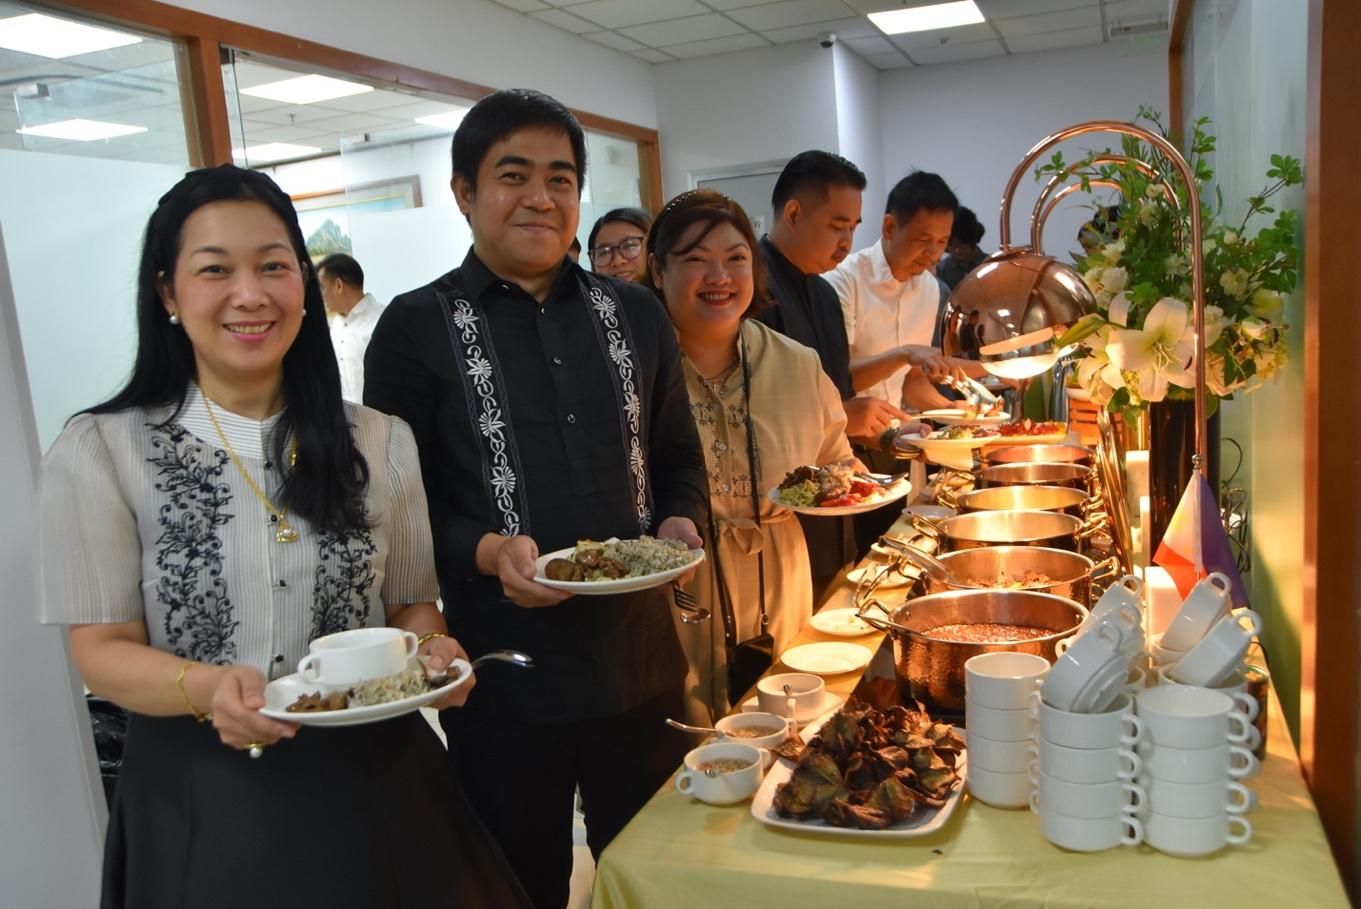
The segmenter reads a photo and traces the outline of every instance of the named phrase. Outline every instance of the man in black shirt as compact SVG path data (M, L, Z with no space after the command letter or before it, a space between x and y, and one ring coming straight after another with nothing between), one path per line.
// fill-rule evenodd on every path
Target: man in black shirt
M467 114L453 138L453 192L472 229L474 244L461 266L428 285L395 298L379 322L368 350L366 403L408 421L419 443L443 598L450 628L473 656L502 647L525 651L536 660L533 671L493 664L482 671L468 707L440 715L463 786L537 906L558 908L568 899L573 791L580 788L591 850L596 856L678 765L688 743L661 721L681 714L685 661L673 628L667 587L622 595L573 597L534 582L536 557L583 540L656 534L700 546L696 525L708 503L704 465L689 407L674 330L659 302L643 287L589 274L565 256L578 224L585 155L582 127L565 107L543 94L518 90L490 94Z

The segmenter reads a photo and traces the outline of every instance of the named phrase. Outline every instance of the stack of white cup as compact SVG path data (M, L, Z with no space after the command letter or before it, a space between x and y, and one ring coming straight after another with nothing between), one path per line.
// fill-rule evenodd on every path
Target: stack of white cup
M1261 618L1248 608L1231 613L1230 582L1222 573L1214 572L1197 583L1165 630L1148 643L1155 670L1163 670L1166 680L1186 685L1217 688L1232 686L1245 667L1244 658L1254 636L1261 632Z
M1137 714L1146 738L1136 746L1143 768L1137 781L1148 797L1136 815L1143 826L1145 841L1166 854L1189 857L1210 854L1229 844L1245 844L1252 836L1252 823L1243 815L1256 806L1256 796L1239 781L1254 777L1260 767L1252 752L1260 738L1252 723L1259 705L1249 694L1166 683L1140 692L1137 697Z
M1028 770L1034 722L1030 704L1049 668L1049 661L1038 655L1015 652L994 652L975 655L965 663L966 703L965 732L968 758L967 785L972 797L996 807L1021 808L1028 805L1031 785Z

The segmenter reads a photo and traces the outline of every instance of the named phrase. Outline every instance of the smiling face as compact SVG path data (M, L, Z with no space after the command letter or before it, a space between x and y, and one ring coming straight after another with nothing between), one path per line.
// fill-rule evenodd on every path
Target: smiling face
M304 272L282 221L263 203L251 201L224 201L203 205L187 218L180 233L179 251L172 274L161 274L158 289L166 312L177 316L193 347L199 384L210 397L228 398L231 390L282 380L283 358L299 332L304 302Z
M627 221L610 221L601 225L596 235L593 248L590 252L594 271L632 282L642 282L647 272L647 258L645 252L646 231ZM595 254L603 247L610 247L608 260ZM632 249L633 259L627 258L625 249Z
M885 257L894 276L900 281L905 281L933 268L943 255L950 239L954 216L952 211L920 209L904 222L900 222L892 213L884 215L883 230L883 244Z
M561 264L577 230L579 215L579 190L576 161L567 133L547 127L526 127L491 145L478 168L475 187L461 174L455 174L452 185L459 208L468 217L474 238L474 250L483 263L497 275L525 286L552 274Z
M654 256L649 260L654 282L661 290L664 302L674 324L683 338L688 337L727 341L735 335L741 318L751 304L754 291L753 250L741 231L729 223L721 222L711 228L703 223L694 224L680 239L675 248L685 251L666 255L664 264Z

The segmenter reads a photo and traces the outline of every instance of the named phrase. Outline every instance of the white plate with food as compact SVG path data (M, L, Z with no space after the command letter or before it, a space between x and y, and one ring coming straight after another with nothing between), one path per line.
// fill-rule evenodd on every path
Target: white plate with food
M577 545L541 555L536 561L536 583L575 594L596 595L620 594L648 589L672 581L691 569L705 558L704 549L689 549L678 540L661 540L646 536L633 540L579 541Z
M847 572L846 578L849 583L858 587L862 583L866 581L867 576L872 577L888 568L888 565L880 563L871 563L866 565L852 569ZM915 567L910 575L905 575L896 570L890 570L879 584L878 589L890 589L908 586L915 582L917 576Z
M858 637L875 633L876 629L863 619L854 608L825 609L813 615L810 623L814 629L825 634L841 637Z
M873 652L861 645L841 642L817 642L797 646L783 652L779 660L794 671L824 675L833 675L860 670L867 666L873 657Z
M874 510L888 503L900 500L911 492L912 486L905 476L894 477L882 474L858 474L843 465L831 465L820 467L805 465L790 471L779 485L768 492L768 498L776 505L802 514L828 516L852 515Z
M947 408L922 411L917 415L920 419L947 425L963 425L994 426L1009 422L1012 418L1009 413L1004 411L988 412L979 412L961 408Z
M910 718L922 718L921 732L908 732L906 728L889 733L911 744L931 744L924 771L913 766L911 787L901 785L906 771L899 771L867 790L872 794L861 804L853 805L845 798L828 798L819 812L797 785L784 789L799 771L803 784L816 769L810 756L807 767L802 761L796 766L786 759L777 759L752 799L751 814L759 822L778 829L829 836L878 839L914 838L933 834L946 824L962 798L968 760L959 731L931 721L918 711L895 708L876 710L861 705L833 713L806 727L799 736L809 746L825 729L831 734L847 728L847 719L869 712L878 729L889 729L902 715L894 712L901 710ZM872 750L895 766L920 754L924 750L895 744L880 748L857 744L853 752L864 757ZM814 787L834 771L841 781L835 784L849 794L852 781L847 763L824 754L815 756L824 764L832 759L825 775L813 775ZM931 795L912 787L923 786L923 779L934 783ZM942 737L933 741L926 731ZM882 793L880 787L898 790Z
M931 461L957 467L962 460L969 460L972 451L989 445L1010 444L1048 444L1061 442L1067 438L1069 428L1065 422L1051 421L1036 423L1027 420L1020 423L1009 423L998 426L973 426L957 425L933 432L928 437L899 436L894 445L908 455L913 448L922 450Z
M448 679L433 687L418 659L412 657L404 673L347 687L334 687L315 682L304 681L300 674L294 673L268 683L264 693L266 703L260 712L270 718L303 725L336 727L358 725L386 720L409 713L436 701L466 682L472 675L472 668L466 660L456 659L448 666Z

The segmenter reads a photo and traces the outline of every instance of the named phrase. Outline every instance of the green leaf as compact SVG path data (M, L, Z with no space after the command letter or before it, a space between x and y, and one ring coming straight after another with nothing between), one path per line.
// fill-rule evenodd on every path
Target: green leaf
M1064 348L1077 343L1097 332L1107 322L1100 314L1092 313L1084 316L1075 323L1056 341L1057 347Z

